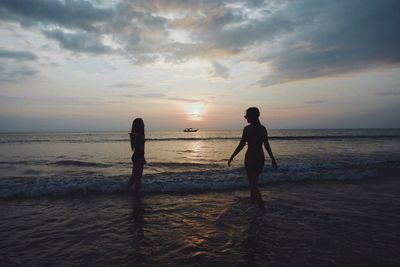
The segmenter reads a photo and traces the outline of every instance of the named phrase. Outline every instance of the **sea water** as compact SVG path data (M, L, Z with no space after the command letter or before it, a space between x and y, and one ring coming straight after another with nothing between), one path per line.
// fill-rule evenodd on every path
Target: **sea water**
M17 197L30 197L73 193L108 192L127 192L132 166L128 132L88 132L62 133L0 133L0 198ZM266 152L266 164L260 179L260 184L267 184L271 182L317 180L356 180L383 176L399 171L400 161L400 129L358 129L356 130L269 130L269 140L279 167L276 171L271 168L270 160ZM227 167L227 160L240 141L241 130L201 131L193 133L166 131L146 131L145 155L147 162L144 170L143 191L154 193L182 193L229 190L239 188L244 188L248 185L243 165L245 149L235 158L231 167Z
M231 167L227 167L227 160L240 141L241 131L202 131L195 133L171 132L146 132L146 158L148 163L144 171L142 196L139 201L132 197L127 186L131 171L129 139L127 132L0 134L0 266L400 266L400 199L399 195L400 145L400 130L269 130L270 143L280 168L273 170L268 156L260 181L266 210L263 214L250 201L247 181L243 166L244 150L235 159Z

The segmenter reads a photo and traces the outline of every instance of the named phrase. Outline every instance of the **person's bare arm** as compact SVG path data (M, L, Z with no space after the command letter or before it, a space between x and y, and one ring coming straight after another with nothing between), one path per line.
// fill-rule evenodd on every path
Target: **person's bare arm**
M234 157L242 150L246 143L246 130L244 129L242 134L242 138L241 138L240 142L235 150L228 161L228 165L229 167Z
M272 167L275 169L279 168L278 167L275 159L273 155L271 147L268 140L268 135L266 130L265 133L264 146L272 161Z

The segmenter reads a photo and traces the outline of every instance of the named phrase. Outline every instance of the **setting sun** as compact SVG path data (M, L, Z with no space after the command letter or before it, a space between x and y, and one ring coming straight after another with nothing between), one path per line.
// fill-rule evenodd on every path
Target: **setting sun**
M193 111L191 114L191 116L195 118L200 116L200 115L199 111L195 110L197 111Z
M202 120L203 115L205 110L204 105L202 102L195 102L197 103L192 103L187 106L186 109L188 114L191 121L198 121Z

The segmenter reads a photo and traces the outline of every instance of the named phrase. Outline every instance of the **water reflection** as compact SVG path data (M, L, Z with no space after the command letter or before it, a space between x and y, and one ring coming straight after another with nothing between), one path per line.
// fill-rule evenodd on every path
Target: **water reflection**
M192 141L188 143L188 151L190 151L186 157L187 159L192 160L198 161L202 159L204 153L203 144L205 142L201 141Z
M129 232L131 236L130 241L131 239L131 246L130 250L132 255L129 255L129 262L132 262L136 264L142 265L147 258L146 252L144 248L145 246L145 237L143 227L144 229L145 221L144 217L145 211L141 199L133 196L132 201L132 210L131 215L128 222L129 228Z
M145 211L143 205L142 201L140 197L133 197L132 200L132 214L131 212L132 222L133 220L134 224L138 224L141 225L145 223L144 216Z

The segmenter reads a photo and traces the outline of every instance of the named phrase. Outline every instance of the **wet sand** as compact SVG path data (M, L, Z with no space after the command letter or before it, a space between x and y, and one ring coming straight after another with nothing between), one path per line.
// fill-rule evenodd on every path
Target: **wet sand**
M330 181L285 183L276 183L263 187L262 194L266 204L266 212L262 213L252 206L246 190L178 195L154 194L144 195L140 204L126 194L110 194L70 195L54 197L0 200L0 254L1 266L188 266L400 266L400 180L375 178L367 181L349 182Z

